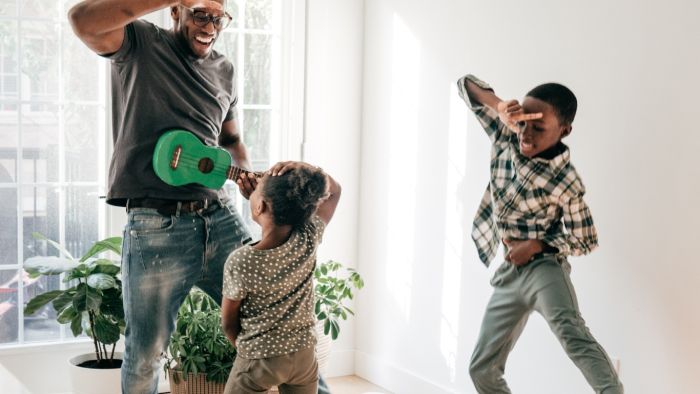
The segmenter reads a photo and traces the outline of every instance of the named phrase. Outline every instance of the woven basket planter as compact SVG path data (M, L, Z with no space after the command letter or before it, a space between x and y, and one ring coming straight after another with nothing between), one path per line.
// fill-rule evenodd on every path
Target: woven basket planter
M202 373L197 374L189 373L186 381L184 378L182 372L169 369L168 372L171 394L224 394L225 383L210 382L206 380L206 374Z
M321 375L327 374L329 365L332 340L330 335L324 335L324 326L322 321L318 321L316 324L317 341L316 348L316 356L318 364L319 371Z

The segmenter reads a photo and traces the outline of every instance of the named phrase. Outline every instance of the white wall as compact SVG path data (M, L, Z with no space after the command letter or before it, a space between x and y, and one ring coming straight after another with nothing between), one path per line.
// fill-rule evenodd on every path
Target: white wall
M359 161L360 135L362 120L361 96L362 88L362 57L363 5L361 1L351 0L307 0L307 48L305 134L304 160L320 166L335 178L343 188L341 199L335 215L327 230L318 255L320 262L330 259L338 261L350 267L356 267L358 263L357 250L357 229L360 179L359 174ZM345 375L354 373L355 323L352 319L342 323L340 336L333 344L329 376Z
M487 283L492 272L482 268L469 236L472 218L488 178L488 140L456 94L454 81L468 71L492 83L503 98L521 98L531 86L553 80L568 84L579 97L579 112L569 144L573 160L588 189L587 199L598 226L601 247L590 256L571 259L581 310L592 331L612 356L621 360L621 376L629 393L695 393L699 385L700 317L698 313L700 258L695 250L698 239L700 177L696 157L700 142L697 117L700 59L698 48L700 3L680 0L661 2L615 1L562 2L558 1L373 0L365 2L365 34L362 151L359 238L359 267L369 283L359 302L356 367L359 374L397 393L474 392L468 374L468 362L491 289ZM514 392L543 394L592 392L540 318L534 314L509 360L506 376Z

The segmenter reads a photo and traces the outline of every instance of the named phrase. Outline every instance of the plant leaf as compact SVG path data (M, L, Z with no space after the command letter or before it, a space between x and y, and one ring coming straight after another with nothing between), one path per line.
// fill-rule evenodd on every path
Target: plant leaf
M123 301L122 303L121 291L115 288L103 290L102 302L100 306L100 310L103 314L107 315L111 315L118 319L124 319Z
M115 343L119 340L120 330L118 324L107 319L100 315L96 315L95 318L95 325L93 331L93 333L98 341L105 344L111 344Z
M30 315L35 313L39 309L56 298L63 294L63 290L55 290L38 295L28 302L24 310L25 314Z
M339 326L337 322L336 321L332 321L331 324L331 336L332 340L336 340L339 334Z
M116 282L115 278L107 274L103 273L97 273L87 276L87 282L88 286L98 289L103 290L111 288L116 287Z
M122 237L112 237L96 242L91 248L80 260L82 262L95 255L101 253L105 251L111 251L119 255L121 254Z
M71 323L70 327L72 332L74 336L75 337L79 336L82 332L82 316L81 314L77 314L71 319Z
M74 289L64 290L60 296L53 300L53 306L55 310L59 313L69 304L71 304L74 293Z
M75 259L70 253L70 252L61 245L55 241L52 240L48 238L42 234L37 232L33 232L32 235L35 239L45 240L46 241L56 249L63 255L67 258L71 260L75 260Z
M34 277L42 275L55 275L71 271L80 265L79 263L71 259L67 258L52 256L36 256L25 260L24 265L25 271Z
M75 309L71 306L70 306L66 308L57 316L57 321L62 324L66 324L72 321L75 317L79 315Z
M87 285L83 283L78 286L76 293L73 298L73 305L75 309L79 312L88 311L86 310L98 311L101 303L101 297L97 292Z

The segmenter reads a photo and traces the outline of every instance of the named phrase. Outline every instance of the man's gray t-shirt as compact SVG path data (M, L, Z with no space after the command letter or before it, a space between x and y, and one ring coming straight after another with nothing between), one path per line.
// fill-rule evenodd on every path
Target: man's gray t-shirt
M169 186L157 177L152 166L153 151L159 137L170 129L188 129L207 145L216 146L222 123L235 118L237 98L233 65L221 54L213 50L206 58L201 59L194 56L185 42L176 36L172 30L166 30L146 21L138 20L126 26L122 47L116 53L106 56L111 60L114 152L110 165L107 203L124 206L127 199L144 197L176 200L217 199L218 191L193 184L177 187Z

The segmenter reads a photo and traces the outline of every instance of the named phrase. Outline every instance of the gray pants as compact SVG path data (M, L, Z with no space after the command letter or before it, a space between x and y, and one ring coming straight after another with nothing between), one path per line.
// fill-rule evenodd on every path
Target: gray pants
M470 374L478 392L482 394L492 394L511 393L503 377L507 357L523 330L530 314L534 310L542 315L562 345L567 354L580 370L596 393L611 394L621 394L625 391L606 353L591 334L580 314L574 289L569 277L570 266L566 259L552 256L545 256L519 268L507 262L498 268L491 282L494 287L494 291L487 307L481 328L479 338L470 363Z

